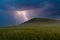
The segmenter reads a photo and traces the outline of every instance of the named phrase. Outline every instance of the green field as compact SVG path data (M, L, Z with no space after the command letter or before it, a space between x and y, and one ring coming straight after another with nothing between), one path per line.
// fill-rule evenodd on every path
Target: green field
M53 22L49 23L49 22L46 23L44 22L45 23L41 22L37 23L39 22L31 22L33 23L29 22L31 23L25 23L20 25L9 27L4 28L0 28L0 40L60 40L60 22L58 23L51 23Z

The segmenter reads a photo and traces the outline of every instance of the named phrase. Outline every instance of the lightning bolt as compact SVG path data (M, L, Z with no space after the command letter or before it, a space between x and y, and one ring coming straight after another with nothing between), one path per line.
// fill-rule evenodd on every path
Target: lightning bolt
M26 13L26 11L22 11L24 18L25 21L29 20L28 19Z
M17 11L18 16L19 15L22 15L24 17L24 21L27 21L28 19L26 13L27 15L26 11Z

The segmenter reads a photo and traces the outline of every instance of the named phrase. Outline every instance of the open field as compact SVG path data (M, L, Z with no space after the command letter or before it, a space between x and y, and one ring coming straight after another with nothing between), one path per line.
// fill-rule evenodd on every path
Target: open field
M38 24L38 23L28 23L28 24L23 24L23 25L21 25L21 26L20 25L15 27L11 27L11 28L0 28L0 40L60 40L60 27L59 28L60 24L43 24L41 23L41 24ZM19 27L20 26L20 27Z
M3 28L2 26L0 29L0 40L60 40L60 21L53 20L45 19L35 19L37 20L34 19L32 20L31 20L20 25L19 25L8 27ZM47 21L46 22L46 20L47 20Z

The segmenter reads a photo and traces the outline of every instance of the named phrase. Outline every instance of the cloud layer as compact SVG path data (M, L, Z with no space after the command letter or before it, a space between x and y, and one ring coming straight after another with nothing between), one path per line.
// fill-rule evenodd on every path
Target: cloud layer
M12 25L12 24L15 24L19 22L19 23L23 21L20 21L23 20L23 19L20 18L20 19L18 18L18 19L14 19L14 15L15 14L14 11L18 11L19 10L19 11L23 11L23 10L29 10L28 15L27 16L28 18L33 18L33 17L46 17L46 18L56 18L59 19L60 18L60 0L0 0L0 25ZM17 21L16 20L17 20ZM19 21L18 20L19 20ZM17 21L18 21L18 22Z

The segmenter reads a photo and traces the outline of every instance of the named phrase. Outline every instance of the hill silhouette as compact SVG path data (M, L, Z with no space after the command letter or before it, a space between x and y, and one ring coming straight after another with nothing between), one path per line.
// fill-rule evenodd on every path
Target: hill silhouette
M24 27L38 27L36 26L40 27L41 25L41 28L44 24L44 27L48 25L48 27L51 26L58 26L56 25L60 26L60 20L53 19L45 18L33 18L21 24L12 26L9 26L10 28L14 28L17 27L15 28ZM8 27L8 26L7 26L7 27Z
M23 23L49 23L47 22L51 23L60 22L60 21L55 19L43 18L34 18L26 22Z

